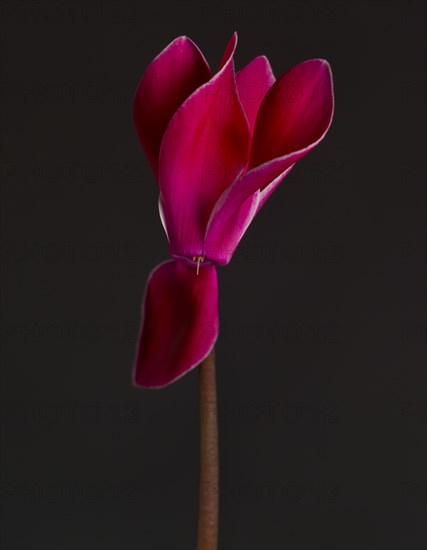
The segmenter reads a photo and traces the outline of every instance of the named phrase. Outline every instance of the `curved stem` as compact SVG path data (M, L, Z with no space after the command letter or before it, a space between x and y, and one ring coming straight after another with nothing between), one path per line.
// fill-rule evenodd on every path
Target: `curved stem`
M218 448L217 409L216 389L215 356L214 348L207 358L199 366L200 378L200 472L199 507L199 519L197 543L197 550L217 550L218 527L219 473Z

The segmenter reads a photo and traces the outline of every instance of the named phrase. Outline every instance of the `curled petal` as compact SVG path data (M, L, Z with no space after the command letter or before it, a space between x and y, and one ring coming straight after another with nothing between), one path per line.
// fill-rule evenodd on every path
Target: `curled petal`
M133 104L133 110L134 122L139 139L155 176L158 174L158 161L160 146L165 130L170 120L179 107L189 96L195 90L210 79L211 71L203 55L195 44L188 37L182 36L172 41L151 63L145 71L137 87Z
M272 169L264 164L261 168L255 169L238 179L223 195L219 200L213 212L208 228L206 239L211 248L216 247L217 255L216 261L220 265L224 265L229 262L239 242L256 214L273 191L292 169L293 165L280 172L276 166Z
M227 57L220 71L208 82L196 90L183 104L174 115L165 132L160 151L159 182L164 202L164 214L169 235L171 254L179 256L206 255L203 249L205 233L209 218L218 199L226 188L241 174L247 164L250 136L247 121L238 97L234 75L233 58L237 38L234 34L227 48Z
M254 128L256 116L261 103L264 97L275 81L275 78L268 60L266 56L259 56L251 61L248 65L236 73L236 81L239 97L248 120L252 134Z
M211 265L202 266L197 276L195 268L181 261L171 260L158 265L151 273L148 280L143 302L142 323L136 354L133 375L133 381L136 386L151 388L160 388L173 382L198 365L212 350L218 335L218 305L216 269Z

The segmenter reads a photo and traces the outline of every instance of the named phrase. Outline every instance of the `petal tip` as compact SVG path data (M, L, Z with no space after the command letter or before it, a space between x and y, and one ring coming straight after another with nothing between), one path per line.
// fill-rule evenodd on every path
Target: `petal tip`
M222 72L225 66L232 62L233 57L237 46L238 36L236 30L229 40L219 66L219 71L217 72Z
M318 59L318 60L327 70L330 74L332 77L332 69L330 63L325 59Z
M332 71L330 63L325 59L323 58L315 58L303 62L302 64L307 64L316 65L320 66L324 68L332 75Z
M253 60L259 60L265 63L265 65L270 73L272 78L275 80L275 76L270 62L268 58L265 54L263 54L258 56Z
M175 383L194 370L209 356L217 341L219 333L219 325L217 322L216 329L212 337L212 342L210 347L204 355L196 362L183 372L170 379L166 382L159 384L150 382L149 379L145 380L141 375L138 380L137 367L137 363L134 364L131 379L131 384L135 389L158 390L163 389Z
M234 31L231 37L230 42L232 42L234 51L237 46L238 40L238 35L237 31Z

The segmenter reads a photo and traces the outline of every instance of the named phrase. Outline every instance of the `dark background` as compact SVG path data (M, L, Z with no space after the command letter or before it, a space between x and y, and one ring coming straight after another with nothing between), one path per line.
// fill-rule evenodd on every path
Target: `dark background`
M230 550L420 550L425 548L425 288L425 136L426 105L425 4L417 1L363 2L259 2L7 1L1 11L2 90L1 95L2 273L2 550L187 550L194 547L198 499L198 376L196 371L161 392L138 390L131 385L131 371L141 298L149 270L168 257L167 243L157 213L157 188L136 138L131 115L132 95L141 74L153 57L178 35L187 34L198 44L215 69L234 29L240 34L235 67L240 68L258 54L267 54L277 77L297 62L314 57L328 58L335 78L336 116L325 141L296 167L252 224L230 265L219 270L221 334L217 346L221 471L220 549Z

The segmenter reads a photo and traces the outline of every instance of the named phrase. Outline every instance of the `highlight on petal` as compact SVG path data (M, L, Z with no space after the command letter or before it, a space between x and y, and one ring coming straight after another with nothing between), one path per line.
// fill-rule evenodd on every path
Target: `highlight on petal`
M201 266L198 276L195 268L181 261L171 260L158 265L151 273L148 280L143 301L141 329L137 346L133 375L133 381L136 386L150 388L161 388L173 382L198 365L211 351L217 338L219 325L218 316L218 298L216 269L211 265Z
M167 237L169 243L169 241L170 241L164 213L163 199L162 198L161 193L159 194L158 205L159 215L162 225Z
M133 107L134 122L139 139L155 176L158 174L158 160L161 141L168 123L181 104L200 86L211 78L211 72L208 64L203 55L195 44L185 36L181 36L172 41L151 63L145 71L138 84L134 98Z
M301 63L288 71L273 84L262 102L257 115L254 131L249 164L249 169L253 168L278 157L299 153L298 158L302 157L318 143L323 138L331 124L334 106L332 76L329 64L324 60L316 59Z
M264 97L275 81L275 78L269 62L266 56L259 56L251 61L248 65L236 73L236 81L239 97L248 120L252 134L254 127L256 117L261 103Z
M228 56L221 70L208 82L196 90L183 104L174 115L167 128L161 145L159 171L159 183L164 202L164 214L170 238L171 253L175 255L204 255L203 245L207 224L213 209L219 197L243 171L247 164L250 142L249 127L238 96L236 87L233 62L233 56L238 36L234 34L227 48Z

